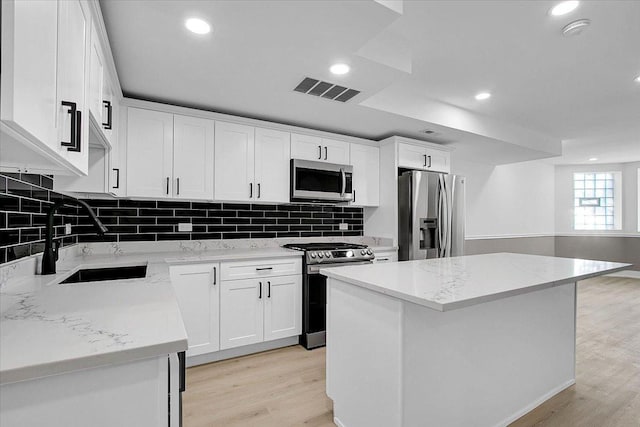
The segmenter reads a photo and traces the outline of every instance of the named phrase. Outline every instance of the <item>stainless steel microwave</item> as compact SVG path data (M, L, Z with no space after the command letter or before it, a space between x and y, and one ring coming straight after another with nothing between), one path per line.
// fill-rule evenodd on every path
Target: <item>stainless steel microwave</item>
M347 202L353 200L353 188L352 184L353 172L353 167L349 165L343 165L312 161L293 159L291 162L291 201L322 202Z

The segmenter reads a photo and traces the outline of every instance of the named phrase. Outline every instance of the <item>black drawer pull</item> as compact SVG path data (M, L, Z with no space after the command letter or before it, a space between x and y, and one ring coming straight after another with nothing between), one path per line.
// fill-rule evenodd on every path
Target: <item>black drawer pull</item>
M76 124L77 112L77 104L74 102L62 101L61 104L64 107L68 107L69 109L68 113L71 117L70 130L70 142L61 141L61 145L67 147L76 147L76 134L77 128Z
M106 109L107 113L107 121L102 123L103 128L109 130L113 129L112 128L112 105L110 101L103 101L103 105Z
M118 168L113 168L113 169L116 173L116 182L115 186L111 187L114 189L118 189L119 188L120 174L120 169Z
M259 268L256 268L256 271L260 271L273 270L273 267L263 267Z
M75 136L75 145L67 148L68 151L73 152L81 152L82 126L82 115L81 111L76 111L76 119L75 123L76 127Z

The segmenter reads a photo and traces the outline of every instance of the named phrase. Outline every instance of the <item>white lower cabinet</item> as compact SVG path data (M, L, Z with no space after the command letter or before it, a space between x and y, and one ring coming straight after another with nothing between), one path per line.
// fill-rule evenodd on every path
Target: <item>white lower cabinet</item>
M375 263L386 262L397 262L398 260L398 254L397 250L394 250L390 251L375 251L375 258L373 262Z
M300 256L270 259L262 259L170 266L170 275L188 336L188 346L187 356L191 357L254 344L301 335L302 305L302 277Z
M193 356L218 351L220 346L220 340L219 336L220 284L219 276L220 272L219 263L211 264L178 265L170 267L170 276L186 329L188 338L188 346L187 356Z
M301 275L293 276L277 277L267 280L267 294L264 303L264 341L279 339L301 334L301 306L302 296Z
M294 276L279 276L262 278L226 281L222 281L220 304L221 309L220 324L220 346L221 350L299 335L301 332L302 276L299 274Z
M263 302L264 292L263 282L255 279L224 281L221 286L220 325L221 350L262 342L264 340L263 325L264 306Z

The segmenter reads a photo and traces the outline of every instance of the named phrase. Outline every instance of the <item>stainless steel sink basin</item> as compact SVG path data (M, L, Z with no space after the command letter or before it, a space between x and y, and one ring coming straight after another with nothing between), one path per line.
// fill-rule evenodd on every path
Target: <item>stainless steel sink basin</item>
M107 268L99 268L83 269L79 270L60 283L63 284L85 282L89 282L113 280L117 280L137 278L141 278L146 277L147 265L140 265L136 266L113 267Z

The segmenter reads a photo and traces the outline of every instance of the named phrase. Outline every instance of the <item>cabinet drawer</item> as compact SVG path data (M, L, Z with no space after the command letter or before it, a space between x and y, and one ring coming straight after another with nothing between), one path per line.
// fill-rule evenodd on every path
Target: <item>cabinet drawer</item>
M381 252L376 251L375 256L374 263L385 262L397 262L398 260L398 255L397 251L379 251Z
M301 274L301 257L283 258L245 261L231 262L224 262L221 266L221 280L234 280L256 278Z

